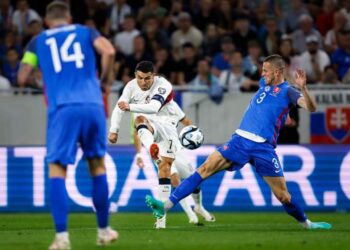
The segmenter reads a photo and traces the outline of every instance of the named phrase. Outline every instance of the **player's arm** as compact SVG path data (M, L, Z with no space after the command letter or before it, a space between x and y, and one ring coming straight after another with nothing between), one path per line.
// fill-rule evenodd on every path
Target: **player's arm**
M297 103L299 106L311 112L315 112L317 107L316 103L313 97L311 97L306 85L306 72L298 68L295 74L295 82L301 91L302 94L303 95L298 98Z
M94 47L96 50L101 56L101 79L102 87L106 87L106 85L111 84L113 76L113 66L115 54L116 53L114 48L110 41L104 37L98 34L96 30L91 30L93 38L93 43Z
M38 66L38 59L36 53L36 47L35 42L36 44L36 38L35 38L30 41L22 58L20 68L17 74L17 84L21 87L25 86L29 77L34 69Z
M122 94L117 103L117 104L113 110L110 122L110 127L109 132L108 139L110 143L116 143L118 139L118 135L122 118L124 114L124 111L119 108L118 103L120 102L124 102L128 103L130 101L131 95L131 89L129 83L128 83L125 87Z

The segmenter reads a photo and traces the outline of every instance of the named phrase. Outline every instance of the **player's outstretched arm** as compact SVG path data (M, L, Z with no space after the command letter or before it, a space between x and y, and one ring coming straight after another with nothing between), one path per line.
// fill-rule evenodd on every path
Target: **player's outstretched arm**
M295 74L295 81L297 85L300 89L303 96L299 98L297 102L299 104L298 105L311 112L315 112L317 107L316 103L313 97L311 97L306 85L306 74L304 70L298 69L297 70Z
M33 68L30 64L24 63L22 63L20 67L20 69L17 75L17 83L20 87L24 87L25 86L30 75L33 69Z

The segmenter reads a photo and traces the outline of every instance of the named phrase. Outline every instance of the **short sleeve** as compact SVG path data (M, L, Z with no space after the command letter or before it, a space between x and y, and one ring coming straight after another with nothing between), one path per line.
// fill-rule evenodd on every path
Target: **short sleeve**
M89 28L90 32L90 38L92 42L96 41L94 40L101 36L101 35L97 30L93 28Z
M162 81L162 84L160 84L152 91L151 95L151 99L159 101L161 104L162 105L163 105L172 91L172 87L170 83L165 79L161 77L158 81Z
M302 97L302 95L296 88L289 86L288 89L288 97L291 103L295 106L297 106L297 102L300 97Z

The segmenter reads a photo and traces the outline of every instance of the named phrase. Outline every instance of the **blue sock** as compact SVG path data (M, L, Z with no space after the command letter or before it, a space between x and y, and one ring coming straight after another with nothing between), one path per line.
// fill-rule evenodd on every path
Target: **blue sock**
M98 227L101 228L105 228L108 226L109 214L109 208L108 187L107 178L106 174L104 174L97 176L93 177L93 181L92 196L94 207L95 205L97 219Z
M56 177L50 179L51 188L50 193L51 191L50 199L51 197L51 211L57 233L63 232L67 231L67 227L68 207L68 200L66 188L65 183L65 178Z
M283 204L283 206L286 212L293 217L298 221L301 222L305 222L307 219L307 217L302 209L296 201L295 201L292 196L290 203L286 204Z
M201 176L200 176L198 172L195 172L194 174L187 178L183 181L181 183L170 196L169 198L171 202L175 205L181 200L186 197L190 194L195 191L198 186L200 185L203 180Z

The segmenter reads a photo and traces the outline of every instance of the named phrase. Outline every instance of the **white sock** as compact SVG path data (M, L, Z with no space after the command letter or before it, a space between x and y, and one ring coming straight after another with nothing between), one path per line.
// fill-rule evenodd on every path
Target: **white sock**
M171 188L170 179L169 180L169 184L159 184L158 187L158 197L160 200L164 202L164 201L168 200L169 197L171 192ZM161 219L157 219L157 224L162 227L165 227L166 225L166 213ZM164 180L163 177L162 179Z
M201 208L202 206L202 192L201 189L199 193L192 193L192 197L195 203L195 206Z
M301 222L301 225L305 228L309 228L311 223L312 223L308 218L305 222Z
M154 137L152 133L147 129L146 128L142 128L138 130L138 135L142 143L147 150L151 147L150 146L154 143Z
M68 240L69 239L69 235L67 231L63 232L56 233L56 238L62 240Z
M165 201L164 204L164 208L165 212L169 211L174 205L170 200L171 199L169 199Z
M182 208L185 212L189 218L190 220L191 218L191 217L195 216L195 215L193 211L187 202L186 199L183 199L180 201L179 202Z

